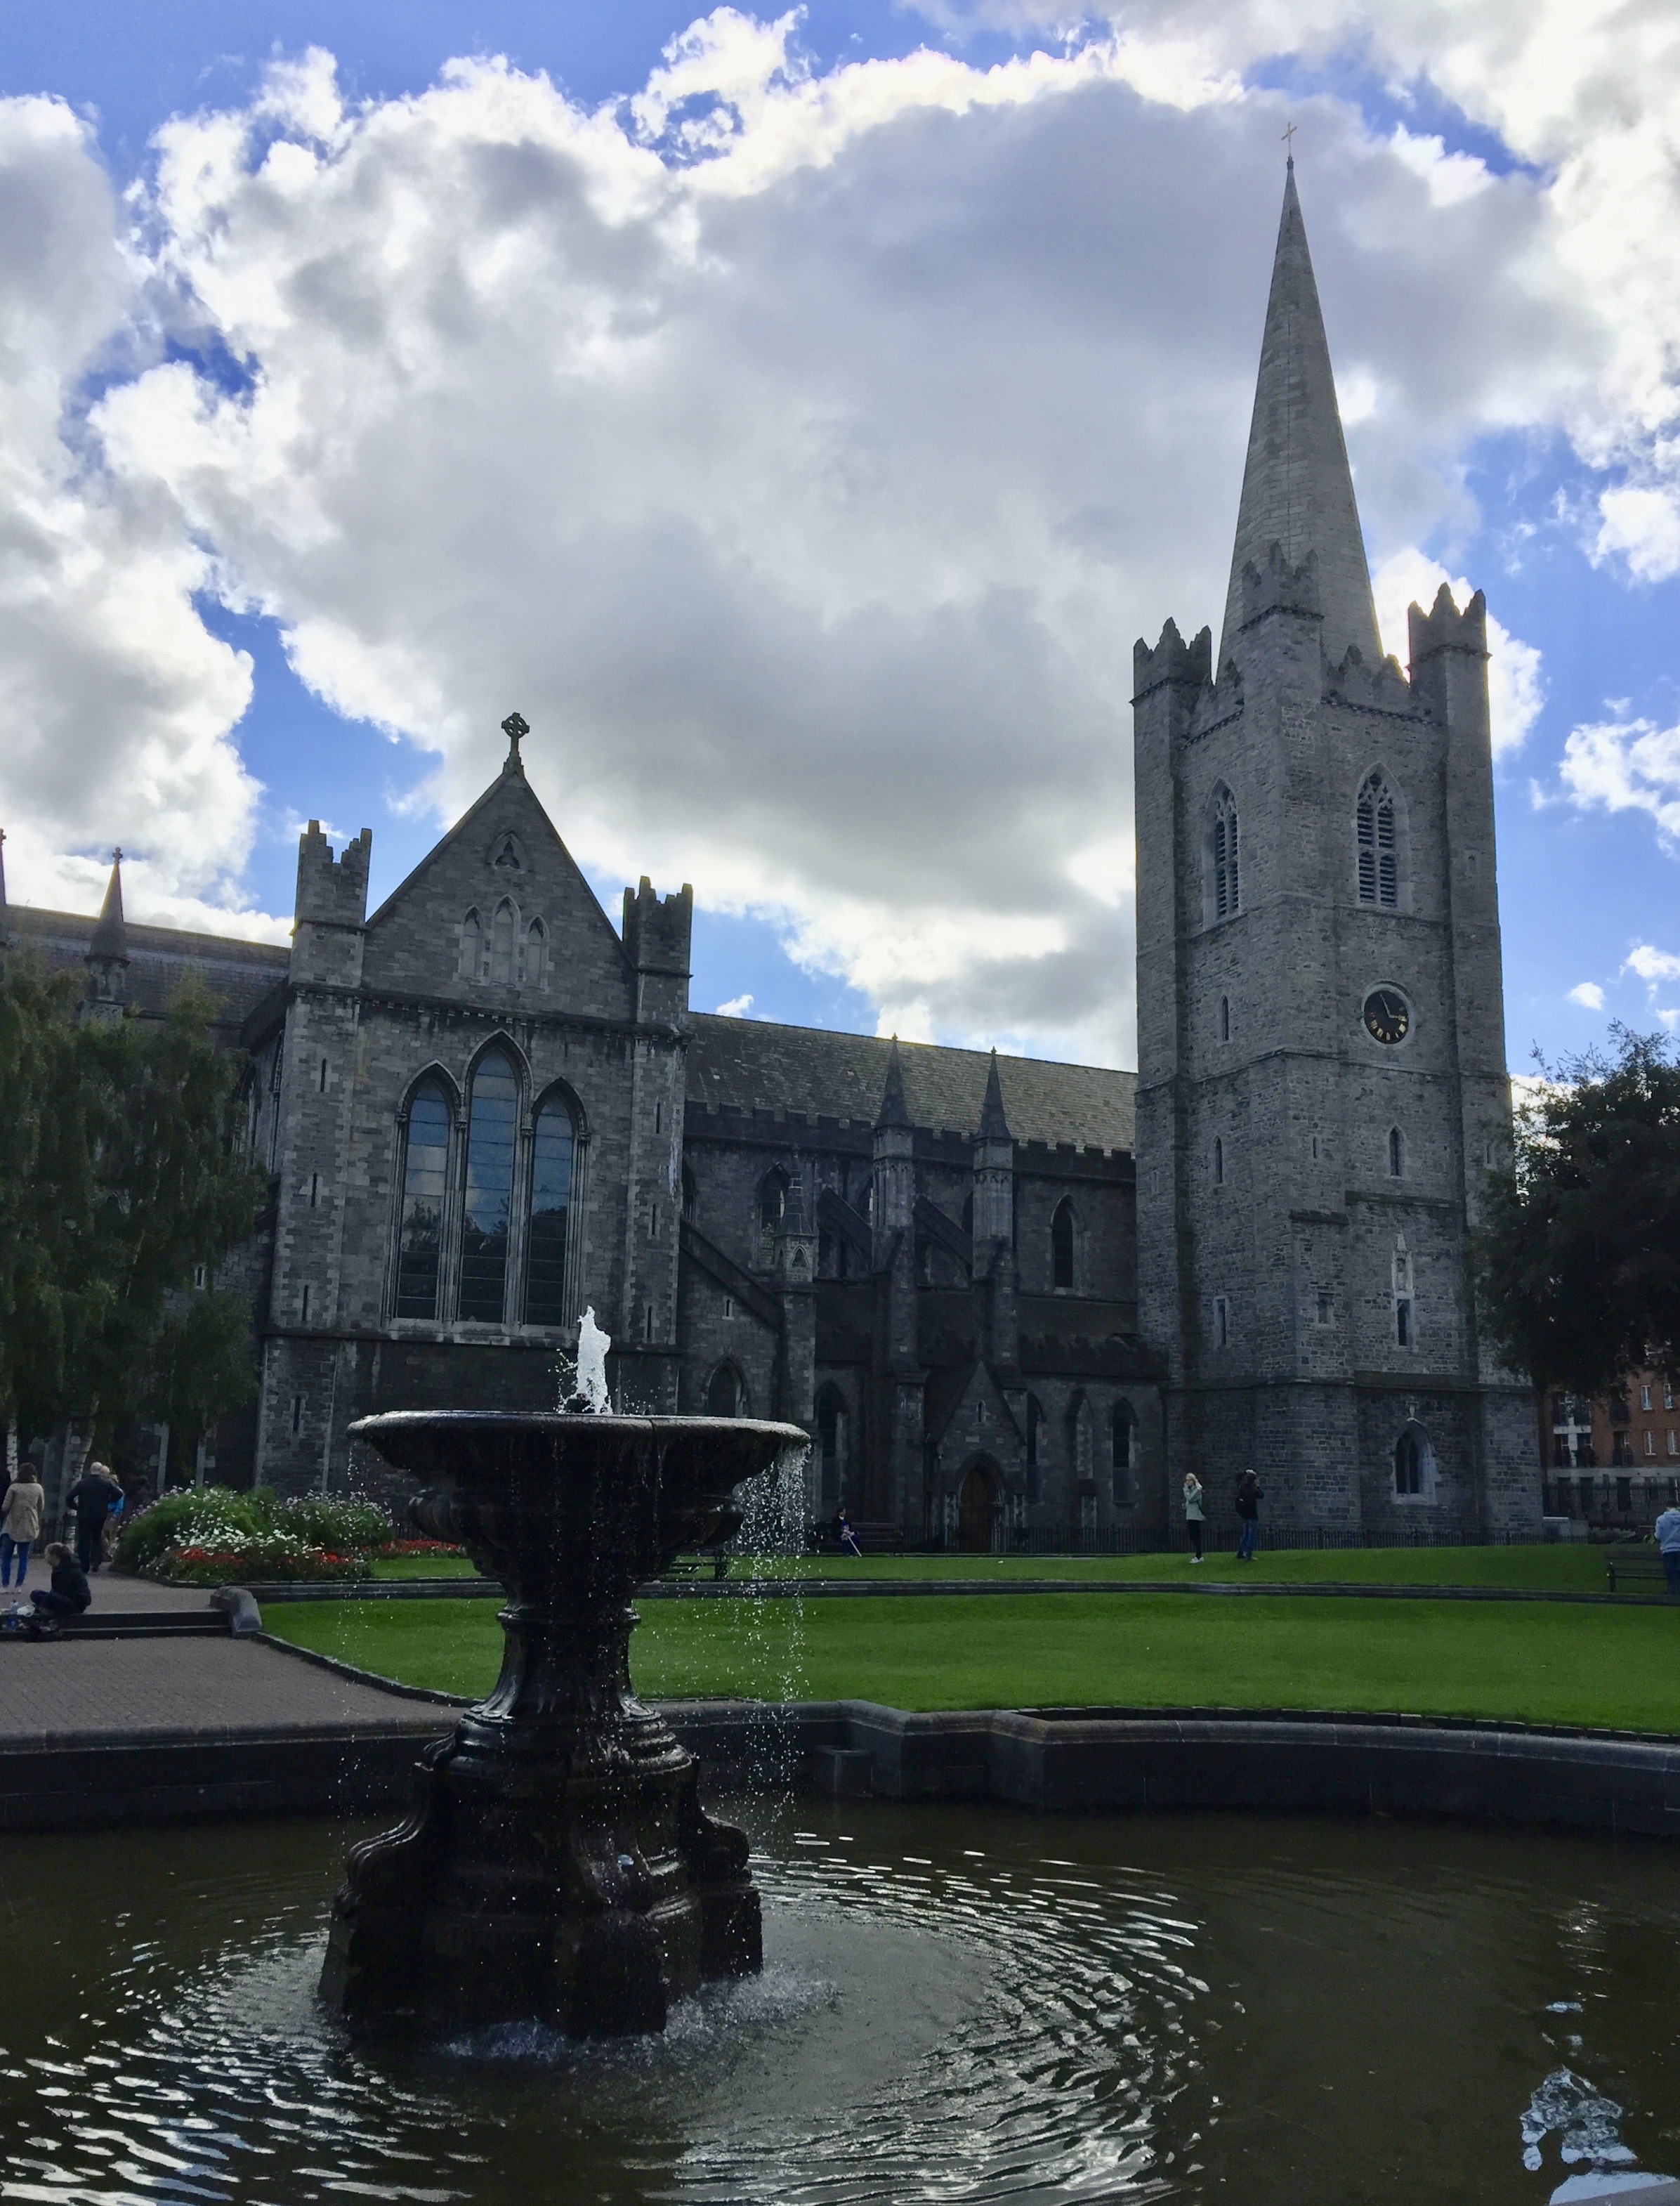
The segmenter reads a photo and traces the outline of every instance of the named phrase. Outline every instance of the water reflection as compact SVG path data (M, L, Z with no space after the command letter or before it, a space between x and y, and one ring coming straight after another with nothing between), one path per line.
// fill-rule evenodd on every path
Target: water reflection
M1227 1817L1047 1821L1001 1810L801 1804L756 1815L768 1958L763 1978L709 1988L660 2040L580 2047L545 2031L492 2032L422 2055L370 2054L327 2029L313 2000L327 1900L349 1833L330 1823L9 1841L8 1889L33 1896L1 1929L4 2197L63 2202L377 2201L780 2202L1224 2199L1248 2202L1544 2198L1569 2179L1680 2165L1680 2106L1671 2106L1680 1973L1680 1905L1665 1851L1526 1834Z

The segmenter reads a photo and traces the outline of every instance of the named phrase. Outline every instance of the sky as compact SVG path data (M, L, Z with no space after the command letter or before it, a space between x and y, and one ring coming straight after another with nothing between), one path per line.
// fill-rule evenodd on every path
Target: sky
M1666 0L1143 0L1081 18L1033 0L824 0L780 15L658 3L64 0L7 17L0 79L0 814L12 900L92 911L118 843L131 917L283 940L302 822L373 834L373 899L390 891L497 771L516 707L530 780L611 913L628 881L695 887L695 1005L1129 1066L1135 1062L1129 687L1133 642L1219 621L1290 125L1386 647L1404 656L1407 601L1482 587L1489 606L1509 1055L1514 1070L1680 1020L1680 19Z

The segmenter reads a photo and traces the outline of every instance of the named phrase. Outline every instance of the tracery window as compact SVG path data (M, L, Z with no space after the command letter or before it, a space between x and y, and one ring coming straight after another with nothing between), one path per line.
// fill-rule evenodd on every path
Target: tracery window
M406 1131L395 1310L397 1317L435 1320L438 1315L443 1225L446 1191L450 1121L449 1100L440 1082L429 1078L414 1093L409 1104Z
M1212 827L1212 901L1215 917L1221 919L1231 916L1240 909L1240 858L1238 817L1235 801L1229 790L1222 788L1216 796Z
M1382 773L1373 771L1361 788L1356 804L1356 844L1359 902L1365 904L1392 909L1397 905L1397 856L1395 798Z
M526 1322L555 1327L568 1323L572 1315L567 1291L566 1261L573 1180L574 1129L570 1111L557 1095L545 1101L536 1117L533 1139L532 1188L527 1255Z
M473 1078L468 1117L466 1187L463 1204L459 1314L464 1321L500 1324L504 1319L519 1083L513 1065L503 1052L493 1049L480 1060Z

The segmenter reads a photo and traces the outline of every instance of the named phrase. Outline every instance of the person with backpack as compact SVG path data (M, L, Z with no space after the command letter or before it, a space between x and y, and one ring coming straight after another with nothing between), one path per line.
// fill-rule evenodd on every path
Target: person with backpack
M1259 1506L1266 1496L1253 1468L1245 1468L1236 1483L1235 1507L1241 1523L1236 1559L1239 1561L1252 1561L1258 1544Z

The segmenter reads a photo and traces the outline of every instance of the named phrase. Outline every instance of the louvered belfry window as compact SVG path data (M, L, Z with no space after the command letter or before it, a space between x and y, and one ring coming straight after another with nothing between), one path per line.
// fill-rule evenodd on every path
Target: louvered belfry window
M1240 908L1239 844L1237 813L1234 801L1227 791L1221 794L1216 804L1213 824L1212 847L1213 897L1216 916L1221 919L1234 915Z
M1356 814L1359 899L1361 903L1392 909L1397 905L1396 810L1393 796L1381 774L1372 774L1360 792Z

